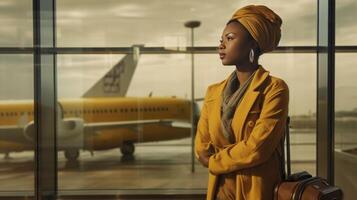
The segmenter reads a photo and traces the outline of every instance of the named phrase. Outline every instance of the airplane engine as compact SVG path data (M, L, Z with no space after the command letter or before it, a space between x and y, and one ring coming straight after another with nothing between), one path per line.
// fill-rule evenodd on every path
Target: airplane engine
M25 124L24 131L24 137L28 140L34 142L35 138L35 132L34 121L29 122L26 126Z
M83 148L84 140L84 133L83 135L84 127L84 123L83 119L79 118L65 118L67 119L62 119L58 121L57 128L57 139L58 143L57 144L59 149L66 149L64 150L71 149L81 149Z
M65 119L60 119L57 124L57 141L58 148L59 150L76 149L82 149L84 144L84 133L83 135L84 127L83 129L84 125L83 119L77 118L69 118ZM35 138L35 132L34 121L30 121L24 128L24 137L28 140L34 142Z

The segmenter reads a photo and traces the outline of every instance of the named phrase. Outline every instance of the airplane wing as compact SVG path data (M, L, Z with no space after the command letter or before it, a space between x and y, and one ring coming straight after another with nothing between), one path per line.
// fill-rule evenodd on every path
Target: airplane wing
M22 143L26 143L31 142L25 136L23 127L15 126L0 126L0 141L9 141Z
M122 128L127 128L136 130L139 126L154 124L159 125L174 127L191 128L191 124L186 122L183 122L171 119L155 119L151 120L142 120L130 121L110 122L89 123L84 123L84 132L95 132L101 130L109 129Z
M177 119L154 119L152 120L140 120L130 121L110 122L88 123L83 123L83 132L91 134L95 133L98 131L108 129L124 128L133 129L135 132L140 126L153 124L174 127L191 128L191 123L175 120ZM33 137L32 139L33 134L27 135L24 128L19 126L0 126L0 141L8 141L20 143L26 143L33 142Z

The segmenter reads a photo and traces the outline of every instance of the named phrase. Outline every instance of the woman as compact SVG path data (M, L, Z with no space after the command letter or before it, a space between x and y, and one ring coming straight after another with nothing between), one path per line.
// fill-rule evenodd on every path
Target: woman
M266 6L260 5L249 5L237 10L229 21L224 29L219 47L219 54L223 65L235 65L236 69L224 80L211 85L207 88L195 138L195 156L209 171L207 195L207 199L227 200L231 199L240 200L272 200L274 187L281 179L281 175L279 156L283 150L280 142L284 135L285 125L288 116L289 90L287 85L282 79L272 76L262 65L258 64L258 59L261 54L271 51L277 47L281 36L281 28L282 21L280 17Z

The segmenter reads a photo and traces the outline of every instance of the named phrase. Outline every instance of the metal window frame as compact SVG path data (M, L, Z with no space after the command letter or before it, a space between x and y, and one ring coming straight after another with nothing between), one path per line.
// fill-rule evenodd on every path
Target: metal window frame
M317 126L316 144L317 152L316 174L321 177L326 178L330 184L334 184L334 122L335 73L335 0L318 0L317 41L317 105L316 109L317 113L316 118Z
M44 47L40 49L42 53L65 54L125 54L132 53L132 47L62 47L48 48ZM218 54L217 48L212 46L196 46L194 47L189 47L183 48L187 50L177 50L167 49L163 47L140 47L140 54L190 54L192 51L195 54ZM271 54L292 53L318 53L318 46L279 46L273 51L266 54ZM33 54L36 48L28 47L0 47L0 54ZM335 47L335 53L357 53L357 45L341 45Z
M56 46L55 12L56 0L33 0L33 42L34 46L33 50L34 62L34 115L35 145L35 199L42 200L56 199L58 190L57 183L58 179L57 174L57 168L56 121L57 90L56 79L56 54L51 52L42 52L42 48L55 48Z

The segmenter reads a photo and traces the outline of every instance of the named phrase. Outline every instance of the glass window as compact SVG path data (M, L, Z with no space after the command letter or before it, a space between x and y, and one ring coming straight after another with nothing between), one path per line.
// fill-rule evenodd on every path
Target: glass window
M336 53L335 56L335 134L335 164L334 172L335 178L335 184L343 189L344 199L354 199L357 194L357 187L356 183L357 175L356 171L357 165L357 95L356 81L357 71L354 66L357 61L356 56L356 48L350 53ZM353 20L356 15L357 3L356 1L347 1L336 1L336 45L356 46L357 42L355 35L357 29L356 22Z
M357 61L355 53L336 53L336 72L335 95L335 184L341 187L344 193L344 199L353 199L356 194L356 177L357 157L357 132L356 134L357 126L357 89L355 79L357 75L357 70L353 67Z
M2 27L0 30L0 47L32 47L33 43L33 27L32 4L32 0L0 0L0 23Z
M240 7L247 5L247 2L224 2L211 0L203 2L199 1L169 2L157 0L152 0L148 4L146 0L128 1L100 1L86 0L85 3L79 1L62 0L57 2L57 44L61 47L91 47L95 46L100 47L123 47L130 46L134 44L144 44L149 47L155 46L166 47L184 47L190 44L190 31L183 26L185 22L192 19L200 20L202 24L196 31L196 35L195 44L199 46L213 46L218 45L219 39L226 22L234 11ZM301 0L285 4L280 1L270 1L269 6L281 16L283 20L281 45L287 46L298 45L316 45L316 20L317 6L316 1L305 1ZM260 0L253 2L256 4L266 4L266 0Z
M196 172L191 174L191 154L190 95L190 55L181 54L141 55L137 65L124 65L123 74L118 76L118 81L112 79L111 74L119 62L126 59L126 55L58 55L58 97L62 113L72 109L79 110L79 114L64 116L63 123L71 121L85 128L71 134L71 130L66 130L64 126L58 129L59 139L59 187L60 191L69 190L94 189L118 189L122 190L131 189L191 189L205 189L207 178L206 169L195 161ZM172 125L165 123L145 123L156 120L166 120L173 121ZM123 90L128 89L124 96L120 96L116 86ZM100 112L80 112L86 110L100 110ZM122 78L131 78L130 85ZM132 70L136 71L132 75L124 73ZM114 109L120 109L120 112L109 112ZM204 88L199 88L201 95ZM91 95L83 97L83 95L91 93ZM120 127L120 123L128 125ZM72 136L66 140L67 134ZM94 87L99 83L100 87ZM86 127L92 125L92 129ZM76 177L76 183L72 178ZM96 91L93 93L87 91ZM108 92L109 96L104 91Z
M0 157L0 193L12 191L16 192L23 191L28 192L33 195L34 189L34 153L33 132L30 130L33 125L33 83L33 56L20 54L12 55L0 54Z
M336 9L335 13L336 17L336 26L335 24L336 32L335 30L336 34L335 42L337 46L342 45L356 45L357 43L357 39L355 36L356 31L357 33L357 28L355 19L357 6L357 2L352 0L343 0L341 1L336 1Z

